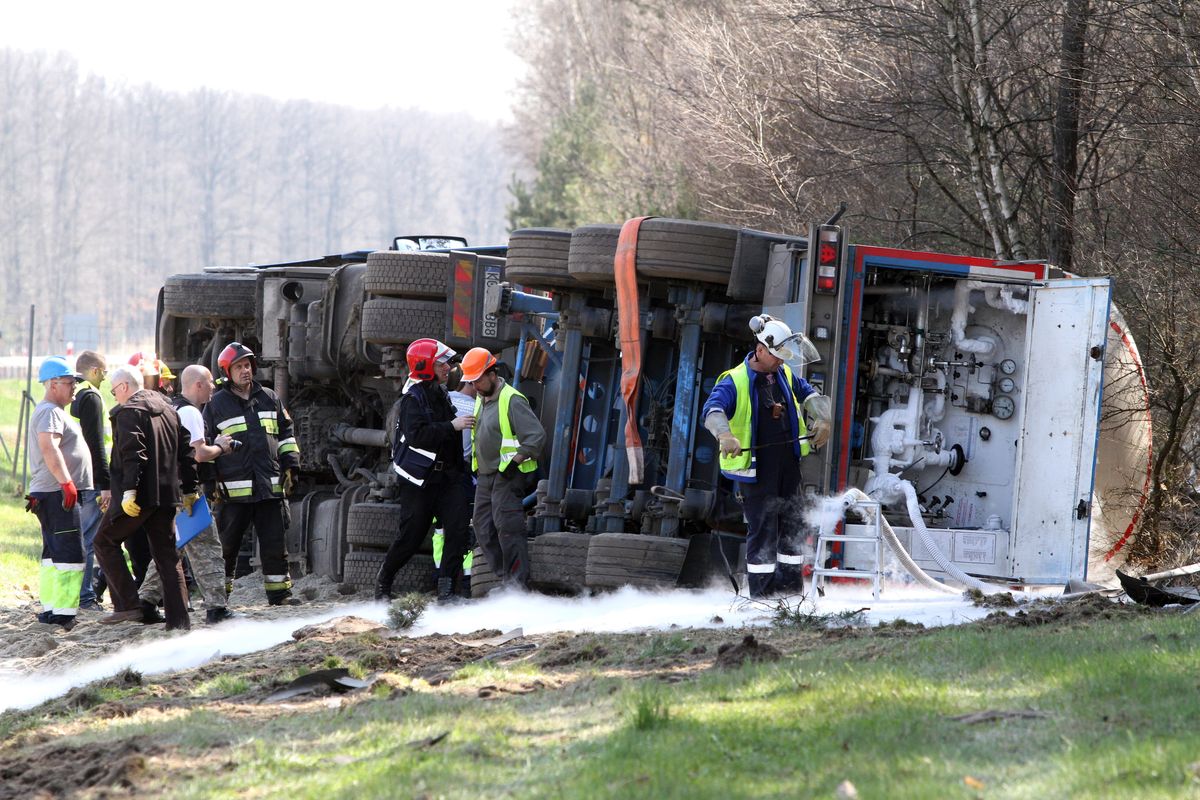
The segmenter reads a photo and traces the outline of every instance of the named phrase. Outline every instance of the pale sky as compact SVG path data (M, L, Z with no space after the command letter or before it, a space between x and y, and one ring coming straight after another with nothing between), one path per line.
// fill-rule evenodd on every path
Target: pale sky
M47 2L5 3L0 28L0 49L65 51L76 57L82 72L92 72L112 82L130 84L152 83L165 89L185 91L203 86L287 99L307 99L367 109L415 106L435 112L465 111L483 119L509 120L513 92L524 65L511 50L513 0L394 0L339 0L282 2L275 0L146 1L142 0L51 0Z

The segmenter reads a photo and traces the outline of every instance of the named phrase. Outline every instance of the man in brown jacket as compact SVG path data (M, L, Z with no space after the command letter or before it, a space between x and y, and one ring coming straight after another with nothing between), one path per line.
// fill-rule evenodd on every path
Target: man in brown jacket
M113 450L110 465L110 480L113 502L105 514L95 541L95 552L108 581L115 612L99 621L106 624L128 621L143 621L143 612L135 584L119 548L122 542L144 527L162 587L168 629L190 629L185 578L175 545L173 526L177 503L189 508L196 499L197 473L189 438L174 408L161 394L143 389L141 371L122 365L110 377L113 395L121 405L112 412Z

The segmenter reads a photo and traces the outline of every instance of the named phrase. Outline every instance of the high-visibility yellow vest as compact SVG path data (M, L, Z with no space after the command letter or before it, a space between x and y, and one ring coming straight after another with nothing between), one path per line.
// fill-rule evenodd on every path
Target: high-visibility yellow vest
M753 434L753 411L750 393L750 378L748 366L744 362L721 374L718 381L728 376L733 382L736 394L736 402L733 416L730 420L730 430L744 446L738 455L721 454L719 460L721 471L751 478L756 475L754 455L750 448L755 444ZM801 439L799 451L802 457L809 454L810 446L805 438L807 431L800 402L793 389L792 382L793 376L791 370L785 363L782 367L787 385L785 390L791 397L797 423L797 437Z
M498 399L499 407L499 419L501 434L501 444L499 450L499 471L503 473L519 450L520 443L513 432L509 416L509 408L512 397L518 396L525 400L524 395L506 383L502 388ZM475 429L471 428L472 472L478 472L477 447L475 437ZM518 464L519 471L528 473L537 470L537 460L530 458ZM481 417L483 401L482 396L476 396L474 415L478 421Z

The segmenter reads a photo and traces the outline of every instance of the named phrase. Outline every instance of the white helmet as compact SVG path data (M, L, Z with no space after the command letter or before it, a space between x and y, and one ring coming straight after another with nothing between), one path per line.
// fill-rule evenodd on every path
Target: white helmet
M751 318L749 326L757 342L763 344L771 354L790 364L798 366L818 361L820 357L810 340L802 333L793 333L787 324L765 313Z

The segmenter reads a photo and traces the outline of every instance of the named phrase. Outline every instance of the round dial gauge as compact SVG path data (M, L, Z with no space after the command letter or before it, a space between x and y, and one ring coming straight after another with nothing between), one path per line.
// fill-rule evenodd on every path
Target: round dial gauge
M1008 375L1015 373L1017 366L1015 361L1011 359L1005 359L1000 362L999 367L1000 371L1005 374Z
M1015 411L1015 403L1012 398L1004 395L997 395L992 402L992 414L999 419L1006 420L1012 417Z
M1016 387L1015 380L1010 377L1003 377L998 383L998 388L1003 392L1008 393L1012 393Z

